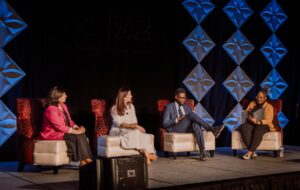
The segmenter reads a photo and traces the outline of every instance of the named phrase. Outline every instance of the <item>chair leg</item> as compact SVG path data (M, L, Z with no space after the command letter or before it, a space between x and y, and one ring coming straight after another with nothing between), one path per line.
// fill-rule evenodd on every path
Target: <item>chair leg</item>
M275 150L273 151L274 157L279 157L280 153L280 150Z
M25 164L19 161L18 167L18 171L21 172L24 170Z
M210 153L210 157L214 157L215 150L210 150L209 153Z
M59 167L57 166L53 166L53 174L58 174Z
M237 154L237 150L235 149L232 150L233 156L235 156L236 158Z
M175 152L173 152L173 155L174 161L177 157L177 153Z
M190 156L192 154L189 152L187 152L187 156Z

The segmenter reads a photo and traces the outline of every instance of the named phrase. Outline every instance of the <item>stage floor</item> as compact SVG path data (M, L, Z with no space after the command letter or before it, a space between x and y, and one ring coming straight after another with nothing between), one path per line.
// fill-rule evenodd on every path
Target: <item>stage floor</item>
M215 157L206 159L208 161L197 161L198 155L199 154L195 153L188 157L183 154L179 154L178 158L174 161L172 157L167 158L161 157L150 165L148 169L149 175L149 188L151 189L169 187L183 186L187 184L198 184L206 182L219 181L244 178L255 176L275 174L294 172L300 172L300 147L290 146L285 146L284 158L273 158L273 151L259 151L257 159L249 160L243 160L238 157L233 157L230 147L225 147L217 148ZM0 162L0 190L13 189L72 189L78 189L79 179L78 168L76 164L68 165L59 170L59 174L57 175L52 174L51 168L38 168L34 166L26 166L24 172L17 172L17 162ZM240 154L246 153L244 151L237 152Z

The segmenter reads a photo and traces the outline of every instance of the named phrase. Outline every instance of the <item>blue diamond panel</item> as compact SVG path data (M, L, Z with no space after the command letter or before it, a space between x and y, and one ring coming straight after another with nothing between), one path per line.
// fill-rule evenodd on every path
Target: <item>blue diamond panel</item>
M6 107L4 103L0 100L0 147L16 130L16 118L14 114Z
M183 82L184 84L192 95L199 101L203 98L212 87L215 83L212 79L200 64L197 64L196 66L191 72L184 80Z
M234 24L237 28L240 28L244 23L253 13L252 9L250 8L246 2L247 1L241 0L231 0L223 9L223 10L229 18Z
M25 29L27 25L26 24L15 12L6 2L7 1L0 0L0 48L4 47L4 46L24 29Z
M276 36L274 33L261 48L261 51L266 58L273 67L275 67L285 55L287 52L287 50Z
M263 88L267 88L268 90L268 97L271 99L278 99L288 86L287 84L278 73L275 69L273 69L260 85Z
M274 0L272 0L267 6L260 14L262 18L268 26L272 31L273 32L275 32L284 22L288 17L287 16L283 11L278 3Z
M254 85L254 84L244 71L238 66L229 76L223 83L223 84L228 91L236 100L236 101L240 102L243 98L250 90Z
M189 35L183 42L184 45L193 56L196 60L199 63L211 50L215 45L215 44L211 39L201 27L199 24Z
M242 124L242 114L243 110L242 106L238 103L232 110L224 120L223 122L226 126L231 132L235 130L237 128Z
M195 107L195 113L203 120L208 124L211 126L216 122L214 120L210 115L200 103L196 103L198 104Z
M239 65L240 65L245 58L254 50L254 47L250 42L242 33L239 29L238 31L233 34L226 42L223 46L223 47L233 60Z
M284 128L287 124L289 121L283 113L284 112L279 112L278 117L279 125L283 130Z
M0 49L0 97L5 93L21 79L21 78L25 76L25 74L15 63L3 50L4 49Z
M199 25L212 11L215 7L213 3L209 0L186 0L182 3L183 5L189 13L195 20Z

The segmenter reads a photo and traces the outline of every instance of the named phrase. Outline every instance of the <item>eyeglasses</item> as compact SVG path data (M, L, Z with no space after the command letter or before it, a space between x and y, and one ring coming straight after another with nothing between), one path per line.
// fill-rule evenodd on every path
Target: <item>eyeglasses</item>
M256 96L256 99L265 99L267 97L263 96L259 97L260 96Z
M181 99L187 99L187 97L176 96Z

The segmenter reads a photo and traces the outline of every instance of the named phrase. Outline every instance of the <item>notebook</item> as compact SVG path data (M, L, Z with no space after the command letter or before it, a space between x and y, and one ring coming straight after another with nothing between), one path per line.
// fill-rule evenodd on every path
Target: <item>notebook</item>
M262 108L253 113L253 117L257 119L259 121L263 119L264 117L264 108ZM241 124L244 124L246 122L248 115L247 111L243 111L241 117Z

